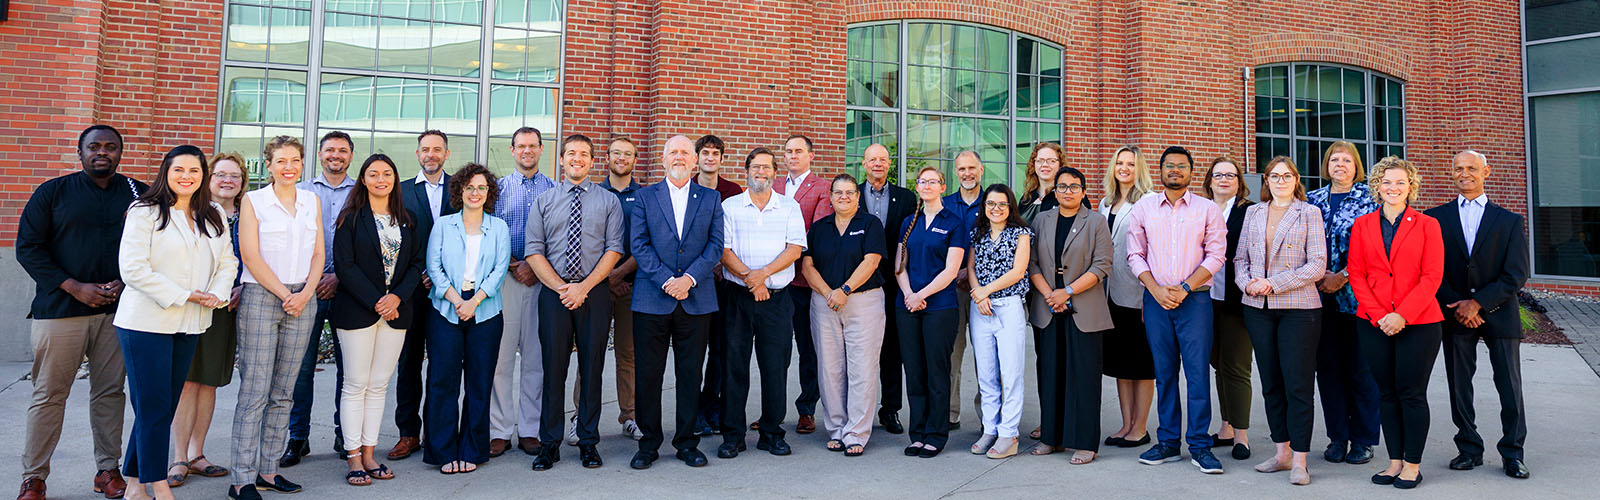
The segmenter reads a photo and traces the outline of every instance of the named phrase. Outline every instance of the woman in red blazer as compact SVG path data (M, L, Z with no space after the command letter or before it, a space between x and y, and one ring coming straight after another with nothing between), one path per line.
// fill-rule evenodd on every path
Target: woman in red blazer
M1426 395L1429 378L1441 346L1443 317L1435 296L1442 279L1444 256L1440 225L1436 220L1408 206L1416 200L1420 186L1417 167L1404 160L1389 156L1372 167L1368 180L1382 206L1380 210L1356 219L1352 228L1348 273L1358 304L1357 316L1367 321L1358 323L1358 342L1379 386L1381 427L1390 457L1390 467L1372 477L1373 483L1407 489L1416 487L1422 480L1419 469L1430 418Z

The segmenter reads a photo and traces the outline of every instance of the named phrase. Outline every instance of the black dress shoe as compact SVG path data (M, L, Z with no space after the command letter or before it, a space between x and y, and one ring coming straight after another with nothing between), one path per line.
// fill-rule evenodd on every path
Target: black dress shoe
M597 450L595 445L579 445L580 457L580 462L583 467L592 469L601 467L603 464L601 457Z
M757 442L756 449L767 451L776 456L786 456L791 454L792 450L782 437L770 437L764 436Z
M262 497L257 490L254 485L243 485L236 489L232 487L229 488L228 497L231 500L262 500Z
M532 466L532 470L539 471L549 470L554 464L560 460L559 450L554 449L557 447L553 446L546 446L534 460Z
M1220 438L1218 434L1211 434L1212 446L1213 448L1234 446L1235 440L1231 438L1224 439Z
M282 474L275 477L273 482L269 483L262 476L257 475L255 481L255 485L257 489L266 489L281 493L296 493L302 491L302 486L286 479Z
M657 453L644 451L639 451L634 455L629 464L632 469L641 470L650 468L654 461L660 457Z
M1368 463L1375 457L1371 446L1365 445L1352 445L1344 458L1345 463L1358 465Z
M1462 471L1471 470L1475 467L1483 465L1483 460L1481 456L1474 457L1463 452L1450 461L1448 467L1452 470L1458 470Z
M1325 450L1323 455L1325 460L1329 462L1336 463L1344 462L1349 450L1349 444L1345 441L1334 441L1329 444ZM1388 483L1377 483L1380 484L1390 484Z
M1150 435L1148 433L1143 437L1135 442L1124 438L1116 446L1120 448L1134 448L1143 446L1150 443L1151 441Z
M1520 479L1526 479L1530 477L1530 471L1522 459L1506 459L1504 466L1505 474L1510 477Z
M707 459L705 455L697 449L691 447L690 449L680 450L676 453L676 457L690 467L703 467L707 465Z
M1231 455L1235 460L1246 460L1251 457L1252 453L1249 447L1242 443L1235 443L1232 448Z
M718 447L716 454L718 458L725 459L730 459L735 458L743 451L747 449L743 441L733 441L725 442Z
M1419 470L1416 478L1413 480L1405 480L1396 476L1393 483L1393 486L1398 489L1412 489L1417 487L1422 482L1423 477Z
M1371 483L1378 485L1390 485L1394 484L1396 480L1396 476L1385 475L1378 473L1371 476Z
M310 454L309 443L305 440L289 440L288 444L283 454L278 461L279 468L286 468L291 467L300 463L304 457Z
M891 434L901 434L905 432L903 424L901 423L897 412L895 413L879 413L879 419L885 431Z

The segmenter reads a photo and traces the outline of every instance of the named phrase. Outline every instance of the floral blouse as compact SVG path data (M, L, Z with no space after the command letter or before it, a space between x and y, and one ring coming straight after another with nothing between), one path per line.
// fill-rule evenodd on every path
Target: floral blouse
M400 228L395 217L388 215L375 215L374 217L378 231L380 243L380 252L383 263L386 284L392 285L402 238Z
M975 274L980 285L986 285L998 279L1014 267L1020 236L1026 234L1033 238L1034 232L1030 227L1007 227L1002 230L999 239L994 239L988 234L983 234L981 238L977 238L977 228L973 228L975 240L973 245ZM991 294L990 299L1017 296L1025 296L1030 290L1029 280L1025 278L1006 288Z
M1377 210L1380 205L1372 198L1369 186L1361 182L1356 182L1338 207L1330 207L1331 186L1324 186L1307 194L1307 202L1321 210L1324 220L1327 245L1327 267L1329 272L1340 272L1346 268L1352 227L1356 218ZM1335 294L1341 313L1356 314L1357 302L1350 286L1347 284Z

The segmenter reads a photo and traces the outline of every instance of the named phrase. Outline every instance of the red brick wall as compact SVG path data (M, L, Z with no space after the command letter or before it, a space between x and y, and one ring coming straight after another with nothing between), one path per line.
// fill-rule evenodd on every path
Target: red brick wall
M185 143L209 146L214 140L218 77L221 51L221 3L206 0L120 1L71 1L13 0L9 20L0 24L0 173L8 180L0 184L0 245L13 246L19 212L34 188L44 180L79 170L75 141L80 130L96 122L118 127L127 143L119 172L147 180L167 147Z

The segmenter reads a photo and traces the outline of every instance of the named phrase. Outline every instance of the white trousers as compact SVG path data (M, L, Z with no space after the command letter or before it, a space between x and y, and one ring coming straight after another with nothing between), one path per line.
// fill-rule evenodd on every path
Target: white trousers
M340 421L344 434L344 443L347 450L355 450L362 446L377 446L382 423L389 381L395 370L404 344L406 331L390 327L386 321L380 320L369 327L352 330L337 329L336 333L340 343L344 376L340 403L341 415Z
M974 357L977 379L979 383L983 432L1005 438L1018 437L1018 427L1025 397L1023 392L1026 368L1026 340L1029 327L1026 321L1026 312L1022 298L1013 296L991 299L991 315L982 314L976 304L972 304L969 319L969 345Z

